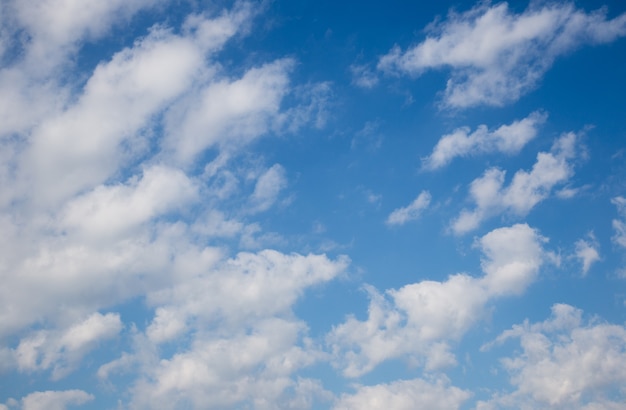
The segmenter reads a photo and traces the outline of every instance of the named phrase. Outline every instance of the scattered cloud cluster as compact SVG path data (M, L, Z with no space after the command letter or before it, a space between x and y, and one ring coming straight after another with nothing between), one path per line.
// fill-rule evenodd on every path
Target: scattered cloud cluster
M458 362L455 347L488 314L499 299L523 295L540 276L543 265L557 258L546 248L547 238L525 223L496 228L472 241L482 257L479 274L455 273L442 280L419 280L383 290L365 284L370 303L363 318L341 301L335 305L349 313L320 329L300 316L299 304L314 290L345 277L352 284L361 277L351 274L351 260L330 236L337 227L311 204L310 220L283 220L282 211L291 209L298 174L281 158L256 149L263 137L296 135L304 129L320 129L328 122L335 84L329 81L298 83L299 57L263 53L240 56L226 52L228 46L247 35L265 5L238 0L229 7L199 13L195 3L186 14L148 27L133 38L116 34L168 5L166 0L31 0L8 0L0 5L0 248L0 375L10 381L0 400L0 410L57 410L93 404L108 386L119 397L119 408L144 409L214 408L301 409L322 407L338 409L413 409L416 403L431 409L459 409L476 394L458 386L442 372ZM397 47L373 64L349 66L353 85L370 90L382 80L381 72L412 75L447 67L451 73L443 100L451 108L511 103L536 86L555 59L583 45L606 43L626 34L626 14L608 20L605 10L587 13L571 5L534 3L523 13L511 13L506 3L480 5L431 25L427 39L403 52ZM522 349L501 361L513 387L478 403L478 408L618 408L614 393L626 394L626 328L594 319L584 324L581 311L567 305L554 305L551 319L538 323L517 325L501 334L486 350L515 338ZM518 170L507 184L505 170L491 167L469 185L469 206L451 222L451 230L459 236L478 228L484 220L501 215L524 216L548 196L571 198L577 193L568 185L580 154L579 136L567 132L547 152L540 152L530 170ZM421 167L430 172L461 158L490 154L516 155L537 135L548 114L538 111L499 127L458 128L441 137ZM395 228L419 219L431 208L432 192L424 188L414 200L389 212L384 225ZM362 145L374 156L383 151L382 121L368 121L345 148L354 156ZM361 378L392 359L406 361L421 374L364 385ZM590 234L572 244L584 277L600 259L600 239ZM311 253L305 239L284 236L275 226L302 222L330 253ZM373 185L359 184L357 190L380 226L384 187ZM613 220L613 243L626 249L626 198L612 198L620 216ZM341 392L319 379L318 370L338 372L355 384ZM70 388L70 375L94 370L99 386ZM11 395L11 375L45 381ZM128 304L141 305L141 320L127 318ZM116 345L114 357L98 350Z
M444 94L444 105L453 108L463 108L481 105L501 106L515 101L537 86L544 74L552 65L556 59L586 44L604 44L626 35L626 13L608 20L605 8L590 13L576 9L573 4L532 2L524 12L516 13L510 10L507 3L497 3L481 2L471 10L461 13L450 12L448 18L430 25L425 40L403 51L397 45L379 60L378 69L388 73L407 74L417 76L428 70L448 68L451 73Z
M427 170L435 170L443 167L450 163L453 159L459 157L473 156L483 153L497 152L509 155L516 154L531 140L536 137L538 126L545 122L547 115L539 112L534 112L522 120L515 121L508 125L503 125L493 131L489 131L486 125L481 125L472 133L468 127L459 128L450 134L442 136L430 155L422 160L423 168Z
M373 370L379 364L389 359L407 356L427 370L435 370L456 364L456 357L451 353L449 343L457 341L484 315L487 304L493 300L501 297L521 294L535 279L548 254L543 249L544 238L526 224L519 224L511 227L496 229L482 237L476 244L485 256L482 262L483 276L478 278L462 273L452 275L442 282L428 280L406 285L399 289L389 289L382 294L372 287L367 288L370 298L367 320L360 320L350 315L343 324L334 327L327 340L332 347L337 365L347 377L358 377Z
M474 180L470 185L470 197L476 207L472 210L464 209L451 225L452 230L456 235L464 234L477 228L483 220L504 213L509 213L520 216L524 216L536 205L548 197L555 186L561 185L568 181L574 174L573 161L577 156L578 136L573 133L566 133L556 140L549 152L539 152L536 161L530 171L520 170L516 172L508 186L504 186L506 171L494 167L486 170L482 176Z
M512 393L497 394L491 401L478 403L477 410L513 408L527 409L536 408L601 409L615 409L623 407L623 401L614 401L616 392L622 396L626 378L626 328L621 325L614 325L596 321L584 324L582 318L582 311L566 304L555 304L552 308L552 315L547 321L531 324L527 321L504 332L492 343L484 346L483 349L489 349L510 339L519 339L521 351L513 357L502 359L502 365L509 374L511 383L515 389Z

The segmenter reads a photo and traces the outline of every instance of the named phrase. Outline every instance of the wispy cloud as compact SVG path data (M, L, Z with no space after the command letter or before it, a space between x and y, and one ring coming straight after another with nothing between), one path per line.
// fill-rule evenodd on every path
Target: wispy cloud
M583 45L608 43L626 34L626 13L609 20L604 9L589 13L575 8L571 3L532 3L527 10L518 14L510 11L507 3L491 4L482 1L478 6L464 13L451 12L447 18L430 26L424 41L403 51L397 46L379 60L378 69L388 73L419 75L428 70L448 68L451 73L445 90L443 104L448 107L462 108L480 105L500 106L515 101L535 87L557 58Z
M391 226L396 225L403 225L410 221L418 219L426 208L430 205L431 199L431 194L427 191L422 191L408 206L395 209L387 218L386 223Z

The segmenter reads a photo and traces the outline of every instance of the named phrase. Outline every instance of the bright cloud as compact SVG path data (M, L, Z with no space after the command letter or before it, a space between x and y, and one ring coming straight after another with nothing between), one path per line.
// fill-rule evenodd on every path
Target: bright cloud
M530 171L520 170L516 172L508 186L504 186L506 172L497 168L491 168L485 171L482 177L475 179L470 185L470 197L477 206L472 210L463 210L459 216L453 221L451 226L454 233L458 235L466 233L477 228L484 219L506 212L521 216L526 215L532 208L551 194L553 187L563 184L571 178L574 172L572 161L576 156L577 136L571 132L562 136L554 143L550 152L539 152L535 163Z
M614 392L622 389L626 380L626 327L619 325L594 322L585 325L582 320L582 311L571 306L563 304L557 304L552 307L552 317L541 323L516 325L510 330L504 332L496 339L495 344L500 344L511 338L519 339L522 352L514 357L503 359L502 364L511 377L510 382L516 388L512 393L496 395L492 401L479 403L477 409L524 408L569 408L573 409L618 408L619 404L611 400Z
M431 199L430 193L426 191L422 191L415 200L408 205L408 206L396 209L388 216L386 223L389 225L403 225L408 222L419 218L422 212L430 205Z
M449 107L463 108L479 105L499 106L515 101L535 87L557 58L584 45L608 43L626 34L626 13L612 19L607 19L605 9L589 13L577 9L571 4L531 4L528 9L519 14L511 11L507 3L480 3L476 7L464 13L450 13L447 18L430 26L426 40L403 51L397 46L379 60L378 68L386 72L419 75L430 69L450 68L451 72L444 95L444 104Z
M95 313L82 322L74 325L65 330L54 332L42 330L27 338L21 340L14 352L18 368L22 371L30 371L52 369L52 379L58 379L64 377L76 367L84 355L96 347L99 341L114 337L122 330L122 324L119 315L110 313L105 315Z
M601 259L598 248L599 246L595 237L591 232L586 239L582 239L578 240L575 244L575 257L579 259L582 265L582 272L583 276L587 274L590 268L593 264Z
M367 320L361 321L350 315L344 324L334 327L326 339L333 349L337 363L347 377L357 377L369 372L385 360L404 356L409 357L424 365L426 369L436 369L456 364L456 359L450 351L449 342L458 341L484 314L487 303L496 298L509 295L520 295L534 281L546 256L542 248L545 239L527 225L515 225L508 228L499 228L482 237L476 244L485 255L482 265L484 276L477 278L462 273L449 276L446 281L423 281L406 285L399 289L389 289L383 295L371 287L367 288L370 298Z
M63 391L51 391L35 392L30 394L22 399L22 410L64 410L68 408L68 406L75 406L84 404L93 400L94 396L81 390L67 390Z
M522 120L515 121L508 125L503 125L490 132L485 125L481 125L473 132L467 127L457 129L453 133L443 136L438 142L430 155L422 160L424 169L431 170L439 169L450 163L454 158L459 157L473 156L481 153L500 152L510 155L518 153L527 142L536 137L538 126L545 122L547 115L538 112L534 112Z
M619 312L624 284L602 272L615 272L626 243L626 208L619 123L612 115L620 108L625 7L588 12L567 4L532 3L526 11L514 5L462 2L446 17L450 2L413 2L391 8L381 2L369 2L358 10L321 0L311 9L285 0L212 2L157 0L0 0L0 263L0 410L93 408L164 409L286 409L427 408L619 408L624 396L624 331ZM385 81L384 74L419 74L442 69L450 73L442 105L451 108L512 103L537 86L549 68L556 73L549 89L576 93L569 101L547 98L503 109L443 111L428 91ZM556 303L547 285L572 304L584 297L592 319L585 323L581 312L567 305L555 305L551 320L512 326L511 307L541 309ZM552 62L583 45L609 43L593 50L593 64L564 68ZM391 47L442 12L445 16L429 26L426 40L404 51ZM481 157L496 165L512 159L529 167L510 171L487 165L483 174L475 172L476 162L459 159ZM516 222L473 237L464 234L501 215ZM575 133L565 133L539 155L524 146L545 146L564 129L585 129L588 151ZM602 271L561 288L561 280L581 271L584 276L602 259ZM450 197L472 179L466 204L455 204ZM588 75L589 82L573 88L560 74ZM501 375L488 373L499 364L510 377L511 389L501 389ZM560 264L541 233L545 233L570 263ZM429 216L421 230L393 229ZM503 352L494 345L520 340L520 349ZM475 347L501 333L484 356ZM611 201L618 208L614 216L602 212ZM550 261L558 272L543 272ZM402 198L407 202L390 204L390 198ZM442 170L455 161L454 173Z
M344 394L334 406L335 410L369 409L376 410L391 409L406 410L414 409L417 403L426 408L436 410L450 410L459 409L462 403L470 397L471 393L449 385L445 380L437 380L434 384L421 379L397 381L389 384L382 384L371 386L359 386L355 394Z

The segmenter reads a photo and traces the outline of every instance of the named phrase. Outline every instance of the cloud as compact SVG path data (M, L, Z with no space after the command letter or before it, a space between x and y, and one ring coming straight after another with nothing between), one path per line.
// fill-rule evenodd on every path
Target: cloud
M237 148L270 131L276 121L280 119L280 102L289 90L289 80L288 75L294 65L294 60L282 59L249 70L239 79L222 79L202 84L196 93L192 93L172 107L171 111L167 114L165 123L166 135L164 143L166 150L171 150L175 160L183 164L193 161L199 153L214 146L226 149Z
M90 0L78 3L61 0L37 0L28 5L21 2L14 2L15 12L18 24L32 35L28 47L29 54L27 58L34 59L38 62L43 62L68 48L76 47L80 40L95 40L106 34L114 24L127 20L133 15L143 8L149 8L159 3L159 0L133 0L127 1L115 0L103 4L95 0ZM51 58L52 62L57 62L56 58Z
M116 336L123 329L119 314L109 313L105 315L94 313L83 321L61 331L55 331L41 330L28 337L21 340L14 352L16 364L21 372L29 371L53 369L52 379L56 380L64 377L75 369L85 354L96 347L99 342Z
M598 249L599 245L593 234L594 233L590 233L588 239L579 239L575 244L575 257L579 259L582 265L582 275L585 276L588 272L592 264L593 264L601 259Z
M162 360L147 372L132 389L133 397L133 408L151 408L174 409L189 406L193 408L223 408L247 404L260 409L275 408L284 398L286 391L296 386L297 382L290 377L293 372L318 360L312 346L304 348L297 346L304 330L304 324L283 319L261 319L251 327L248 332L240 332L227 336L205 334L197 338L188 351L175 354L172 358Z
M396 225L403 225L410 221L418 219L424 210L430 205L431 197L430 193L427 191L422 191L414 201L410 204L408 206L396 209L388 216L386 223L391 226Z
M422 160L423 168L427 170L434 170L444 167L457 157L475 156L483 153L500 152L509 155L516 154L531 140L536 137L538 126L545 122L547 115L539 112L534 112L524 119L515 121L509 125L503 125L490 132L485 125L481 125L472 133L468 127L458 128L453 133L442 136L430 155Z
M65 206L61 222L62 226L96 238L118 237L129 230L148 221L153 220L163 214L193 202L198 198L198 188L196 183L189 179L181 170L160 166L154 166L143 170L143 174L140 179L133 177L125 184L118 184L111 186L99 186L86 194L74 198Z
M210 52L192 37L178 36L163 28L155 28L146 38L129 48L115 54L111 60L98 66L88 81L78 101L61 114L44 122L33 131L32 142L22 164L35 185L35 192L46 200L58 201L94 184L103 182L132 157L144 153L148 142L140 130L150 126L153 117L175 98L192 86L194 78L201 73L204 63L204 54Z
M354 64L349 67L349 70L352 76L352 83L357 86L361 88L370 89L374 87L378 84L379 80L376 74L369 66L365 65L358 65Z
M618 212L622 219L613 219L612 223L613 229L615 233L612 239L614 243L623 248L626 248L626 221L625 223L626 215L626 198L619 196L612 199L611 201L617 208Z
M502 359L502 364L511 377L510 382L516 388L512 393L498 394L490 401L478 403L477 409L524 408L562 408L573 409L620 408L620 404L611 401L614 392L622 389L626 381L626 328L621 325L615 325L594 321L584 325L582 318L582 311L566 304L555 304L552 308L552 315L547 321L531 324L527 321L504 332L492 343L482 347L487 350L510 339L519 339L522 351L513 357Z
M540 152L535 163L530 171L521 170L517 171L509 185L505 187L504 182L506 172L497 168L491 168L485 171L482 177L475 179L470 185L470 197L476 205L473 210L464 209L451 225L452 231L458 235L466 233L477 228L484 219L506 212L521 216L526 215L532 208L551 194L553 188L569 180L574 172L571 162L576 156L576 150L577 136L573 133L567 133L560 137L553 145L550 152Z
M177 285L153 292L148 297L148 305L156 307L155 316L146 330L144 343L134 353L122 355L117 361L102 366L99 374L106 378L114 369L140 364L142 370L131 390L136 408L179 408L183 406L221 408L244 403L253 403L254 408L273 408L283 400L291 400L290 392L297 391L305 379L293 380L292 373L322 359L324 355L306 335L306 324L295 318L292 311L294 304L307 288L330 281L347 268L348 261L346 257L331 260L321 255L285 255L275 251L265 250L258 253L242 253L208 270L189 275ZM154 346L191 337L190 347L166 359L158 360L152 353Z
M417 76L428 70L449 68L451 72L444 94L444 105L453 108L463 108L480 105L500 106L517 100L535 87L556 59L582 46L608 43L626 34L626 13L608 21L605 9L587 13L568 3L531 3L527 10L518 14L510 11L507 3L490 4L484 2L464 13L450 13L447 19L429 26L427 38L422 42L403 51L397 46L379 60L378 67L381 71Z
M353 410L362 409L381 410L385 409L404 410L413 410L418 402L421 408L437 410L452 410L457 409L470 397L471 393L449 385L448 380L438 379L434 383L419 379L397 381L387 384L380 384L372 386L359 386L354 394L343 394L334 406L334 410Z
M258 178L253 192L250 198L251 206L250 212L261 212L270 208L277 199L280 193L287 185L287 180L284 169L280 164L275 164L266 171Z
M81 405L93 400L94 396L81 390L67 390L63 391L51 391L35 392L28 395L22 399L22 410L65 410L68 406Z
M477 244L485 256L482 262L483 277L478 278L462 273L449 276L447 280L441 282L428 280L406 285L399 289L389 289L382 294L372 287L366 287L370 298L367 320L361 321L350 315L344 323L334 327L327 337L327 342L333 351L336 366L348 377L357 377L369 372L385 360L401 357L407 357L424 366L426 370L432 370L456 364L456 359L450 351L450 342L457 341L484 315L487 304L500 297L521 294L535 279L547 255L541 247L545 239L527 225L518 224L511 227L495 229L481 238Z

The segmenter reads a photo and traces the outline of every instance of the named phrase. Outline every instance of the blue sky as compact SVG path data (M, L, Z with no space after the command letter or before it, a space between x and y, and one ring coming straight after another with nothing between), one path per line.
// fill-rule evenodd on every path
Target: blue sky
M626 125L626 4L620 1L418 2L399 0L385 2L142 0L111 1L7 0L0 3L0 399L0 410L84 409L622 409L626 404Z

